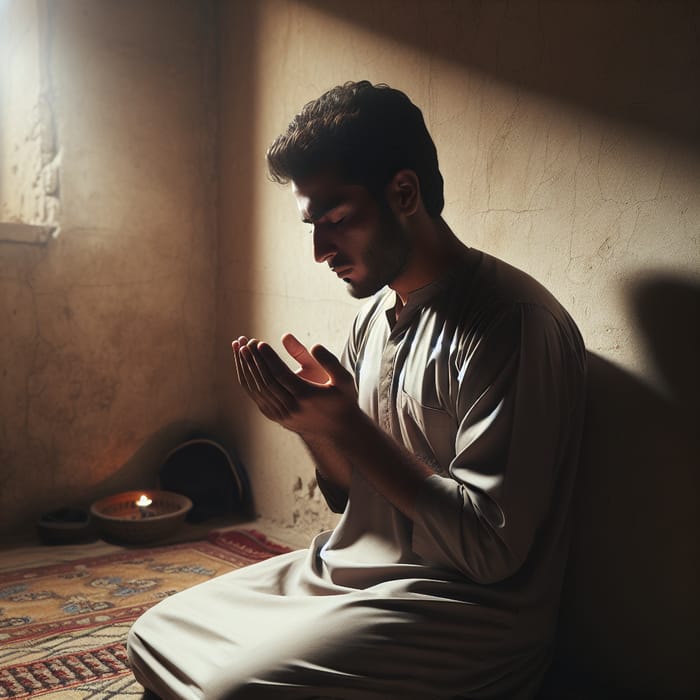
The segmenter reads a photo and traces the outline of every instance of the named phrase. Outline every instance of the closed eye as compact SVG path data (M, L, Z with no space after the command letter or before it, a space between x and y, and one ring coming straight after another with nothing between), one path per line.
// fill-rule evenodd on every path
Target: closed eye
M335 227L339 226L345 222L346 217L344 216L334 221L330 220L316 222L313 227L309 229L309 233L313 234L315 229L314 227L318 228L329 227Z

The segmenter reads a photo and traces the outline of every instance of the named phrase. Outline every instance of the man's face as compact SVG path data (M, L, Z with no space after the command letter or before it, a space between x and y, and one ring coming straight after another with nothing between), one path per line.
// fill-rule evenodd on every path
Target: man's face
M364 186L344 184L337 176L319 175L291 184L303 222L312 225L315 261L326 264L348 285L349 293L356 298L368 297L397 278L405 267L410 251L410 243L406 233L387 204L376 200Z

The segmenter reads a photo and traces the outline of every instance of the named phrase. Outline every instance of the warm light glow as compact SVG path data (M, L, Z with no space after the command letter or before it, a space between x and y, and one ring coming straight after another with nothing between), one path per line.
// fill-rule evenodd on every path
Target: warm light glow
M152 499L147 496L148 495L143 494L135 501L135 505L139 507L146 507L151 505L152 503Z

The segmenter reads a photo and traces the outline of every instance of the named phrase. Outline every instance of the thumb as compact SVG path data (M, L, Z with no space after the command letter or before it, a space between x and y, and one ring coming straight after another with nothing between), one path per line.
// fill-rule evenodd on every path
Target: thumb
M344 382L353 381L350 373L343 366L337 357L322 345L318 344L311 348L310 353L315 360L319 363L328 374L333 384L346 383Z
M314 359L311 355L306 347L291 333L287 333L282 338L283 345L291 357L293 357L300 365L304 367L314 363Z

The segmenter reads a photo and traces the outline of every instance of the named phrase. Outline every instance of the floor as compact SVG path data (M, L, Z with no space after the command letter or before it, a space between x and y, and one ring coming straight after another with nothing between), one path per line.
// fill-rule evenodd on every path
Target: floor
M57 563L85 557L102 555L123 550L124 547L97 539L92 542L68 545L43 545L36 536L31 535L26 537L4 542L0 547L0 572L5 571ZM195 540L204 538L211 530L239 528L256 529L275 541L293 548L303 548L308 546L310 539L309 535L266 519L243 520L214 519L197 524L184 523L174 536L153 543L149 546L156 546Z

